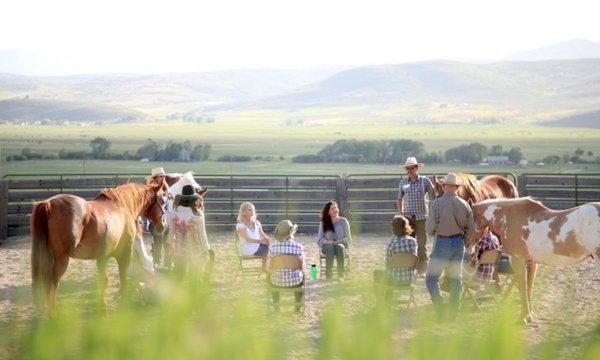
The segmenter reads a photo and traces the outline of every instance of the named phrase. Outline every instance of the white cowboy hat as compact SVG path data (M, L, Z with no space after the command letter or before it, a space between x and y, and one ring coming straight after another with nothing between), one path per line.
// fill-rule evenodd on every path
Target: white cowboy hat
M153 168L151 171L151 176L166 175L167 175L164 170L163 167L159 167L157 168Z
M438 180L439 183L449 185L461 186L463 185L461 181L458 176L454 173L449 173L445 175L443 179Z
M203 187L195 181L194 177L194 173L190 171L183 174L182 178L180 181L182 186L191 185L195 190L198 195L202 195L206 193L209 189Z
M281 220L277 226L274 231L274 235L277 240L280 240L288 237L296 233L298 226L297 224L293 224L290 220Z
M403 167L416 166L419 170L424 167L424 165L423 163L419 163L415 157L408 157L406 160L404 165L403 166Z

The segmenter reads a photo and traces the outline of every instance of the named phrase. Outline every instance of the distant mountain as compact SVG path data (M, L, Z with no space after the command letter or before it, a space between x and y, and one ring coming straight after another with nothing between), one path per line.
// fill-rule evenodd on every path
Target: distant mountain
M330 107L363 105L451 103L488 104L492 106L517 106L524 107L555 106L567 103L572 104L587 102L597 102L600 98L600 59L532 62L504 62L488 64L471 64L448 61L433 61L393 65L361 67L341 72L321 81L275 97L218 106L214 109L297 109L311 107Z
M543 122L542 124L547 126L564 127L592 128L600 128L600 110L598 111L588 112L575 115L555 120Z
M9 97L30 95L31 97L90 102L124 106L143 111L156 111L157 109L169 112L175 109L180 111L212 105L274 95L324 79L340 70L340 68L333 68L277 70L235 70L219 72L162 74L154 75L128 74L110 74L44 77L33 77L9 74L0 74L0 96Z
M38 121L46 123L50 123L67 121L72 122L97 122L101 123L112 122L126 122L140 120L145 116L143 113L112 106L102 106L95 104L45 99L34 99L26 97L27 98L20 98L0 100L0 120L21 121Z
M505 60L512 61L531 61L552 60L600 58L600 42L590 41L586 40L574 39L528 51L516 53L506 58Z

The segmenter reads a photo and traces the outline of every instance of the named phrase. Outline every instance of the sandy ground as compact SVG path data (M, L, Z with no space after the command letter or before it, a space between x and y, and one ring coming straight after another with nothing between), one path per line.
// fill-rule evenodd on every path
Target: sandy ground
M600 331L600 273L591 259L571 267L555 268L540 266L534 297L535 322L525 327L529 358L538 358L539 354L536 349L548 344L561 346L561 358L578 358L583 344L593 333ZM368 284L374 270L383 266L387 236L365 234L354 239L349 279L344 282L309 281L307 286L306 315L303 320L309 343L317 344L320 336L320 323L323 309L333 301L337 301L339 295L329 296L332 292ZM3 241L0 245L0 326L5 327L12 317L31 317L33 313L30 292L30 241L27 236ZM59 290L59 302L79 301L92 307L96 299L96 285L97 274L94 261L72 260ZM236 260L229 233L218 233L209 235L216 257L214 282L217 296L227 297L241 280L234 282L233 277L236 267ZM343 299L349 310L357 313L364 312L373 307L372 299L351 292ZM312 235L299 234L296 239L305 246L306 264L318 264L318 250ZM424 311L432 310L423 279L418 279L416 286L417 305ZM109 302L114 304L118 285L117 264L111 260L109 270ZM394 336L400 339L411 339L411 326L403 326ZM518 292L514 289L509 302L518 310ZM460 317L469 318L481 316L466 310ZM151 239L145 238L147 246ZM258 281L250 279L245 281Z

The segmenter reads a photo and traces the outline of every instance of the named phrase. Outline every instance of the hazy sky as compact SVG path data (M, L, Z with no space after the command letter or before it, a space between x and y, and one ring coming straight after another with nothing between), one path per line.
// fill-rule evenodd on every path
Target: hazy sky
M593 5L596 1L571 0L558 2L518 0L476 1L453 0L437 1L391 1L265 0L234 1L230 0L196 1L166 0L157 2L117 0L88 1L46 0L2 0L0 7L0 49L18 49L59 61L73 72L174 72L218 70L236 68L291 68L330 65L356 65L394 63L435 58L500 59L512 53L531 49L575 38L600 41L600 26L596 17L600 6Z

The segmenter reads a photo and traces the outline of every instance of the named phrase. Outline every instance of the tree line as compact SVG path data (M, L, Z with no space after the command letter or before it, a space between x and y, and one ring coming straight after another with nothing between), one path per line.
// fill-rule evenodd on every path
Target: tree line
M91 151L79 150L67 150L63 148L56 154L36 152L28 148L23 148L21 154L10 155L6 157L6 161L18 161L38 159L46 160L57 159L91 159L124 160L139 160L146 159L149 161L201 161L206 160L210 157L211 149L211 144L193 144L190 140L180 143L170 141L164 146L151 139L147 139L145 143L133 153L126 151L122 153L109 152L111 145L110 141L102 137L95 137L89 144Z
M469 164L476 164L482 162L484 157L492 155L502 155L507 156L509 161L516 164L524 157L519 147L516 147L504 152L502 145L494 145L489 148L481 143L476 142L451 148L444 153L440 151L427 152L423 143L418 141L404 139L386 140L361 140L352 139L348 140L339 140L326 146L316 154L304 154L293 157L292 162L303 163L344 162L355 163L396 163L403 162L408 156L415 156L421 161L432 164L452 161Z

